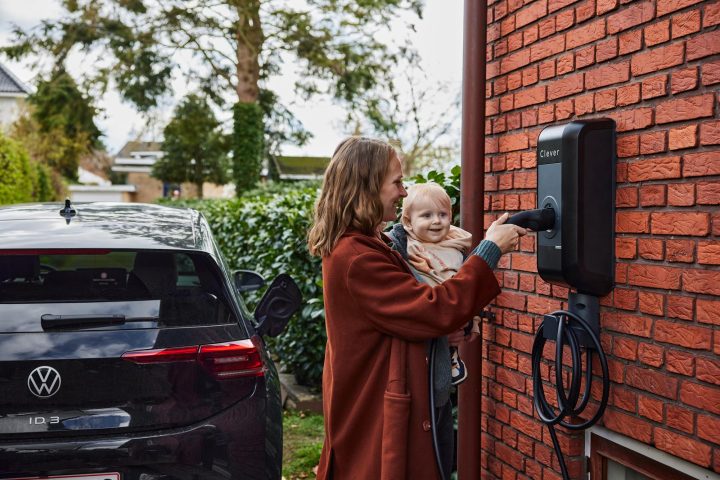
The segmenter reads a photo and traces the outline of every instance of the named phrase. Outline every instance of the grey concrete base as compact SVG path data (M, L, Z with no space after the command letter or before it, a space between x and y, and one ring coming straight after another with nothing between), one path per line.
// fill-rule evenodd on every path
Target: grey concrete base
M309 388L297 384L294 375L287 373L280 373L281 393L281 399L284 409L290 409L308 411L316 413L322 413L322 395L310 392Z

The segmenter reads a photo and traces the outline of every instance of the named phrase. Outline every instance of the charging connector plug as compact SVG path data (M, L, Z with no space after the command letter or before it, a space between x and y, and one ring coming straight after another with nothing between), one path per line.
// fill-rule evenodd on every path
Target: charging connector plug
M556 217L556 213L553 207L548 206L544 208L525 211L513 215L506 220L505 224L512 224L535 231L539 231L552 230L555 225Z

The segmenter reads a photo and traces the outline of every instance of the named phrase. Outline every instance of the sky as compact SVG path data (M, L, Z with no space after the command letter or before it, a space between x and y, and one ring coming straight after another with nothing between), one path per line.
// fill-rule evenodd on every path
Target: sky
M421 57L421 67L426 72L428 85L449 85L449 93L430 96L438 107L427 111L441 112L451 102L455 92L459 92L462 75L462 36L463 0L426 0L423 20L415 20L416 32L410 36ZM329 156L339 141L352 132L352 128L344 123L345 111L328 99L315 99L307 103L293 94L293 65L287 65L283 76L274 78L269 86L280 95L281 99L314 136L309 143L301 147L290 145L282 146L283 155L308 155ZM184 79L177 78L172 83L173 96L164 100L161 106L155 114L154 131L145 129L146 122L130 104L123 102L115 92L109 91L101 98L94 100L101 112L96 121L104 136L102 140L111 154L117 153L126 141L134 139L144 131L146 141L152 137L160 137L164 124L171 118L173 106L189 91ZM13 24L25 29L35 26L43 19L58 18L63 12L58 0L0 0L0 45L6 45L11 41ZM19 63L0 57L0 61L14 73L19 79L32 86L37 72L31 70L28 62ZM79 59L72 59L67 68L77 78L91 67ZM388 33L396 38L407 35L406 31Z

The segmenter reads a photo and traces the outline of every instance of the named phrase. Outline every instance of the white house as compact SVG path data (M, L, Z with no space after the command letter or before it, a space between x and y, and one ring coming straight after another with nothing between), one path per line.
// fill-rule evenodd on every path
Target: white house
M110 181L81 167L78 167L78 180L79 184L69 186L70 196L73 202L127 202L131 201L136 190L134 185L112 185Z
M135 188L129 193L131 202L151 203L162 197L169 195L171 185L165 184L151 176L152 168L156 161L164 156L161 142L128 141L116 156L112 167L113 171L127 174L127 184ZM204 198L230 198L234 196L234 185L218 185L206 182L203 186L203 192ZM189 199L195 195L195 185L186 183L181 186L185 198L190 191Z
M9 69L0 62L0 131L5 130L16 120L21 112L25 102L25 99L31 92L29 88L9 71Z

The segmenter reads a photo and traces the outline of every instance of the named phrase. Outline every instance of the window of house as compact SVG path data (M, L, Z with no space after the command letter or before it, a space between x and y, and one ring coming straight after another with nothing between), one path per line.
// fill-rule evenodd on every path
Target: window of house
M595 434L591 434L590 449L590 459L591 479L596 480L692 480L696 478L687 475L671 467L631 449Z

